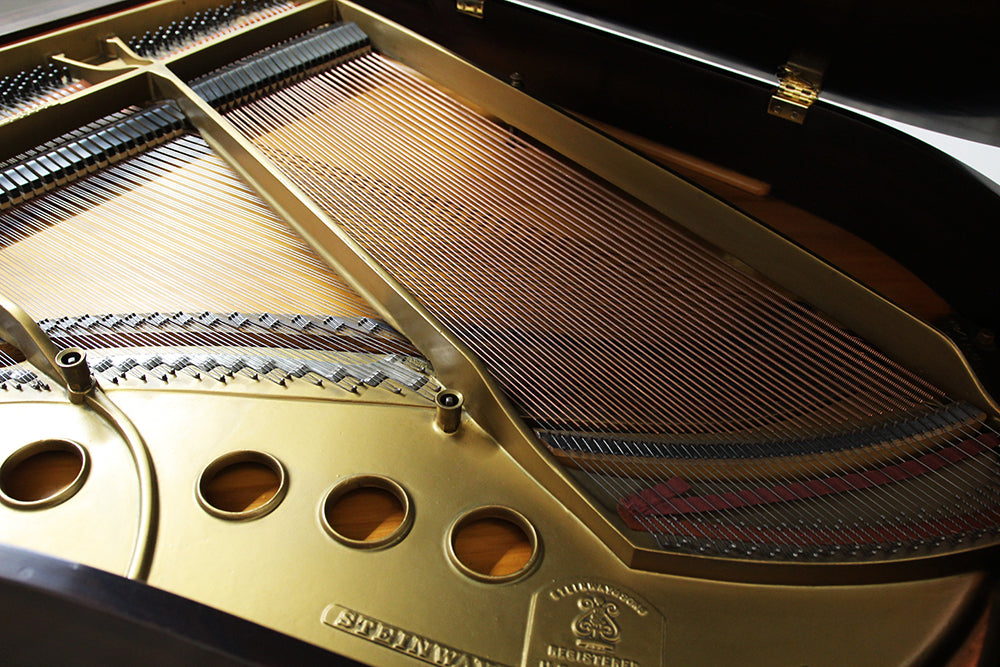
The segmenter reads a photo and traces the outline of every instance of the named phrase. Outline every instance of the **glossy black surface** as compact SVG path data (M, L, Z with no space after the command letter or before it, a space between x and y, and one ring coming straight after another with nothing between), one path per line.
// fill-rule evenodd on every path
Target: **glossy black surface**
M553 4L606 21L660 36L673 42L698 48L715 56L772 75L782 63L800 53L826 63L825 91L929 114L990 115L995 119L1000 105L1000 86L983 85L1000 66L1000 42L994 36L1000 20L1000 4L979 0L910 0L905 2L896 0L760 0L753 2L722 0L658 3L598 0L556 0ZM1000 127L993 125L994 137L1000 137Z
M36 665L141 665L145 666L204 665L222 666L253 665L353 665L357 663L269 629L159 589L81 565L0 544L0 664L7 666ZM315 616L317 624L321 610L302 610Z
M60 26L70 21L77 21L89 17L103 14L140 3L135 0L126 0L122 2L110 2L106 0L35 0L29 3L22 0L0 0L0 41L8 42Z

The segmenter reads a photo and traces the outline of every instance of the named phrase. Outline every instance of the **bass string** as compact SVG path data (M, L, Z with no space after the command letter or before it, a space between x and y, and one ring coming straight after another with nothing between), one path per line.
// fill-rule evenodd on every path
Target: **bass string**
M522 173L522 170L516 169L509 169L504 171L516 174ZM461 123L457 125L460 127L464 127L466 123ZM817 378L813 377L814 378L810 378L810 381L815 382ZM879 381L879 385L884 384L884 379ZM866 378L866 382L870 380L870 378ZM806 342L809 342L809 339L806 339ZM421 122L421 127L423 124Z
M352 201L351 204L352 208L354 206L364 206L364 204L359 204L358 201ZM373 214L377 215L377 211L370 211L369 214Z
M913 524L912 519L930 513L935 505L939 512L952 515L961 510L984 512L996 509L996 499L987 502L977 497L969 502L969 492L996 482L995 466L991 462L976 473L974 478L942 481L939 475L927 475L921 488L904 485L872 491L853 490L836 498L808 500L805 504L793 505L793 515L799 521L817 525L821 522L839 525L842 532L854 526L857 530L873 525L880 527ZM636 473L622 468L609 471L604 465L599 469L592 468L584 461L579 466L612 496L614 505L628 494L640 490L634 487ZM789 480L779 473L765 476L756 475L740 482L713 484L711 490L701 493L722 493L756 487L779 486L788 488ZM753 525L762 518L755 508L737 509L734 513L714 512L706 519L715 522L726 519L738 526ZM650 463L644 486L649 489L678 475L669 466ZM686 517L660 517L664 533ZM913 539L922 539L934 537L918 525L913 527ZM970 531L976 527L961 518L957 523ZM833 476L814 475L811 479L828 479ZM895 516L888 516L890 506L897 508ZM980 465L983 459L972 461L973 467ZM785 518L781 522L782 527L793 519ZM884 507L879 504L879 499L887 500ZM787 507L782 516L789 517L789 511ZM955 503L954 497L956 493L962 494ZM828 462L832 455L823 455Z
M898 484L892 491L891 506L904 508L912 516L920 516L936 503L939 508L955 505L951 513L965 507L972 511L985 511L996 508L996 499L968 498L968 490L986 487L996 482L995 463L986 457L979 457L967 464L972 469L968 474L963 466L955 479L941 479L939 475L925 475L921 490ZM883 526L905 522L905 516L885 517L887 510L877 504L872 496L885 497L884 489L875 493L853 490L829 499L812 499L797 509L800 519L811 523L824 516L830 521L846 525L870 525ZM634 485L641 479L647 489L653 489L658 484L679 475L668 464L651 461L645 467L645 475L637 475L635 471L615 462L616 458L605 456L600 467L589 465L585 458L576 463L613 498L613 505L637 490ZM771 486L787 487L793 481L798 481L779 472L762 475L758 473L731 482L713 483L711 493L722 493ZM812 475L809 479L828 480L859 468L853 461L844 462L842 452L828 452L821 455L809 455L826 469L825 476L821 474ZM742 525L761 513L756 508L736 509L737 524ZM597 452L586 441L578 442L581 448L592 453L607 454L607 449ZM711 515L714 522L726 516L726 512L715 512ZM767 467L769 459L761 458L754 470L759 470L761 462ZM676 523L677 519L667 518L662 520L665 525ZM952 501L957 492L964 494L957 504ZM929 537L916 528L915 538ZM968 435L974 438L979 432L972 431ZM963 520L967 528L974 528ZM660 497L668 503L670 499Z
M424 91L437 96L436 100L443 100L452 106L443 114L437 112L438 117L442 117L451 122L445 125L445 131L460 133L464 132L467 127L473 123L473 119L485 128L492 128L495 134L498 130L496 126L488 124L483 118L474 115L470 110L457 104L442 93L431 87L423 86ZM647 219L654 221L658 226L652 229L652 236L665 234L677 236L677 230L670 226L664 226L662 220L657 221L650 217L648 213L636 208L632 208L636 220L629 220L629 223L642 222L643 216ZM713 281L733 277L743 279L743 286L760 291L771 289L766 283L753 284L749 278L737 272L730 271L711 276ZM533 182L535 174L528 169L523 169L527 165L523 162L513 168L505 168L500 172L501 178L506 180L517 179L520 175L529 174ZM520 148L526 151L538 153L538 149L530 144L521 141L518 137L507 132L503 144L509 144L513 142L521 142ZM397 71L402 68L390 61L378 60L365 58L355 61L359 66L373 62L380 63L390 71ZM405 104L406 100L414 97L412 90L408 89L405 95L394 99L394 105ZM424 104L412 108L418 112L433 113L438 107ZM557 197L560 191L556 189L546 193L544 201ZM559 167L566 171L566 167L556 160L549 160L542 165L550 164ZM580 197L588 196L587 190L579 189L573 195ZM624 206L635 206L630 201L622 199L619 203ZM414 85L420 85L416 82L411 78L404 79ZM695 248L688 248L688 254L694 254ZM417 127L422 127L424 123L418 123ZM816 317L816 313L810 313L811 317ZM681 238L682 242L690 240ZM498 156L490 155L491 159ZM919 378L912 378L920 382ZM710 262L714 258L708 258Z

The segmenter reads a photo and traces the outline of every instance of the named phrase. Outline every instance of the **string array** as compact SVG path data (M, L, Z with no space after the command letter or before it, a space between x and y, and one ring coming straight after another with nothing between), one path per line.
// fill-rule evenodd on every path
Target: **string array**
M670 221L508 128L485 118L426 81L376 53L355 59L228 112L232 121L481 358L542 441L631 529L649 531L667 549L755 558L884 558L993 536L1000 521L994 434L981 410L961 404L789 294L730 265L723 256Z
M270 348L293 349L300 358L322 364L359 364L360 355L383 359L391 377L400 373L396 357L418 357L411 344L385 324L372 309L197 136L187 134L7 210L0 217L0 292L30 313L57 344L113 353L116 348L143 348L145 357L155 358L159 350L210 350L221 363L238 368L248 359L260 359ZM5 366L19 361L16 354L0 359Z

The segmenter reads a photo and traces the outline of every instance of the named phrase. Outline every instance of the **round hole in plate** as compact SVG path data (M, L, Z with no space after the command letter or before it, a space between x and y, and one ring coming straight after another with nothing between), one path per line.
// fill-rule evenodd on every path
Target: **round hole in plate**
M452 526L447 544L449 556L458 569L469 577L485 582L498 583L515 580L528 574L538 561L540 546L538 537L534 528L523 515L509 508L498 506L489 506L475 509L459 518Z
M327 495L321 507L321 521L328 534L339 542L353 548L366 549L384 548L397 543L408 533L413 521L412 505L405 490L393 480L375 475L360 475L343 480L334 486Z
M89 456L82 446L69 440L47 439L28 444L10 455L0 467L0 501L9 506L21 509L40 509L55 506L69 499L82 487L89 470Z
M287 490L287 475L281 463L271 455L256 451L239 451L226 454L213 461L201 474L196 485L196 493L199 503L208 513L220 518L232 520L247 520L262 517L276 508L282 500Z

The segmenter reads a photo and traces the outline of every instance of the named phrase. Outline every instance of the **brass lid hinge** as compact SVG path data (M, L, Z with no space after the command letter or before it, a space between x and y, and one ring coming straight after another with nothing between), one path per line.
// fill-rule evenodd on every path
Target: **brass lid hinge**
M459 12L478 18L483 18L484 6L485 0L457 0L456 6Z
M823 75L822 70L790 61L782 66L778 74L779 88L774 90L769 102L768 113L799 124L804 122L807 111L818 98Z

